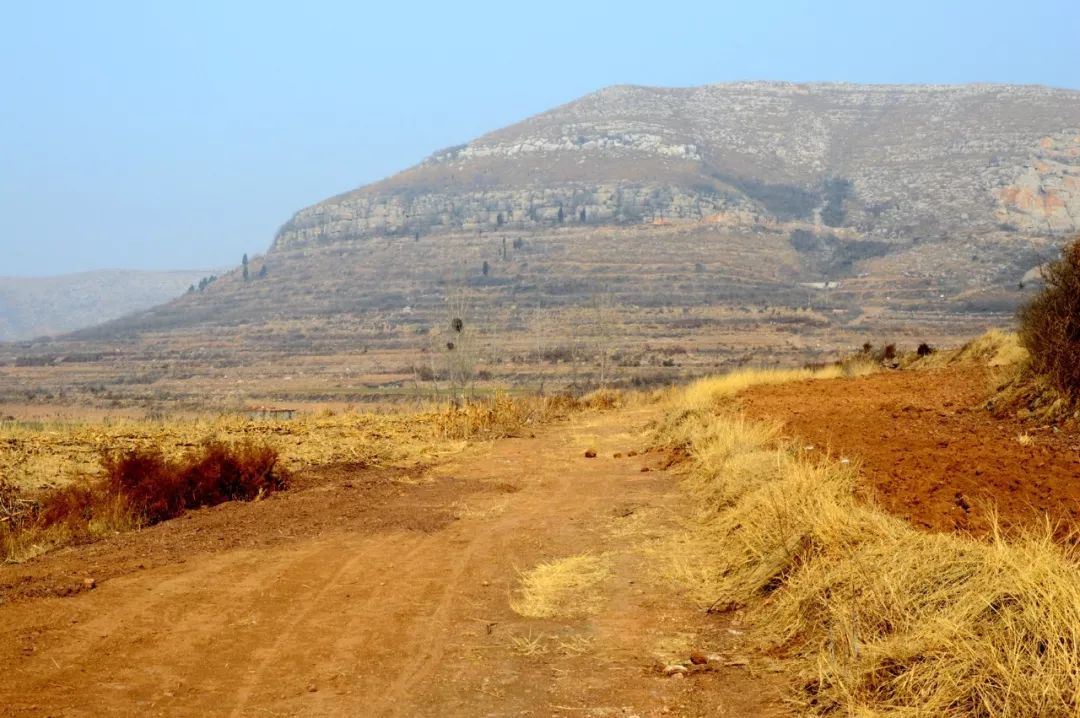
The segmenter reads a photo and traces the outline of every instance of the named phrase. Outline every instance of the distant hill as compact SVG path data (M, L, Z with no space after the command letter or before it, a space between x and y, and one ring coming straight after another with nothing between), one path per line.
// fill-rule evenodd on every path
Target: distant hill
M264 344L292 347L274 332L257 330L273 322L320 322L332 316L347 324L390 321L429 326L438 320L449 285L471 284L485 301L518 308L585 307L601 289L626 306L710 306L772 302L791 305L808 302L806 288L843 279L828 301L849 316L874 305L948 315L989 310L1011 314L1023 276L1055 254L1058 245L1080 226L1080 92L1033 86L905 86L752 82L678 89L614 86L445 151L399 174L298 211L279 231L267 256L253 259L252 272L269 268L269 278L243 282L233 273L203 292L82 334L82 338L119 338L137 333L245 326ZM312 340L345 349L353 335L314 331Z
M48 395L61 388L93 402L216 401L226 407L262 387L269 402L335 396L351 402L358 391L404 390L438 371L459 342L446 336L449 311L463 316L474 333L472 355L494 381L524 382L550 372L564 385L586 385L595 365L606 363L605 343L622 381L653 382L739 364L822 362L869 341L939 345L1012 320L1017 305L1033 292L1032 270L1055 255L1063 241L1080 228L1080 92L1032 86L865 86L838 84L737 83L677 89L620 86L605 89L446 151L394 176L297 211L281 228L266 255L252 257L247 278L236 268L195 292L180 296L196 276L179 277L169 301L54 340L0 346L0 365L20 370L0 377L0 399ZM66 366L62 388L45 381L34 394L26 384L43 380L36 366Z
M0 341L22 340L47 335L54 335L88 327L177 298L211 272L202 270L160 272L142 271L104 270L49 277L0 277Z

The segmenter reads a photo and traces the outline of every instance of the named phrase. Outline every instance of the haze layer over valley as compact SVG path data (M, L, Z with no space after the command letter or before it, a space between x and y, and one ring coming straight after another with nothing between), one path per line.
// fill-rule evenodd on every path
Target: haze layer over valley
M185 271L163 272L120 270L102 270L49 277L0 277L0 341L26 340L45 335L56 335L91 326L166 302L178 297L203 278L212 275L209 271Z

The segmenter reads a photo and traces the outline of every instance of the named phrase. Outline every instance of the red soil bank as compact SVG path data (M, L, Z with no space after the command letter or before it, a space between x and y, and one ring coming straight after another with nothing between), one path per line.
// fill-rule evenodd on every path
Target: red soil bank
M1003 527L1025 526L1049 516L1062 532L1080 525L1080 435L993 417L984 407L993 387L989 371L972 365L931 371L888 372L861 378L803 382L754 388L740 395L740 402L751 418L782 420L788 433L834 455L860 462L869 493L885 510L927 530L983 533L990 527L989 507L996 507ZM1024 434L1032 439L1025 445L1018 439Z

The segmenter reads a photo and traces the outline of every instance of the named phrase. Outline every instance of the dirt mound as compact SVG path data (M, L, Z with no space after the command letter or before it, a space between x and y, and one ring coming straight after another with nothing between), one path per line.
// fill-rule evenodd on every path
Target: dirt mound
M752 418L782 420L788 433L806 441L815 450L861 462L868 492L884 509L924 529L983 533L990 528L989 507L995 506L1004 527L1024 525L1048 516L1064 529L1080 526L1080 435L1033 428L1017 420L996 418L984 408L992 389L989 371L969 365L931 371L883 373L860 378L802 382L756 387L740 394L740 403Z

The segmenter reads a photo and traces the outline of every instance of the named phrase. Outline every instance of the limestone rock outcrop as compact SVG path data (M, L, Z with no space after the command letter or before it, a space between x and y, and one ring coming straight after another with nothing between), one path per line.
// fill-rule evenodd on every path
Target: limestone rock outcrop
M282 227L273 244L278 250L373 237L479 230L531 230L564 224L623 224L669 222L761 223L795 221L850 228L880 238L942 237L958 233L1012 230L1034 235L1058 235L1080 230L1080 92L1033 86L870 86L839 84L735 83L678 89L620 86L608 88L462 145L437 152L422 163L395 176L300 210Z

